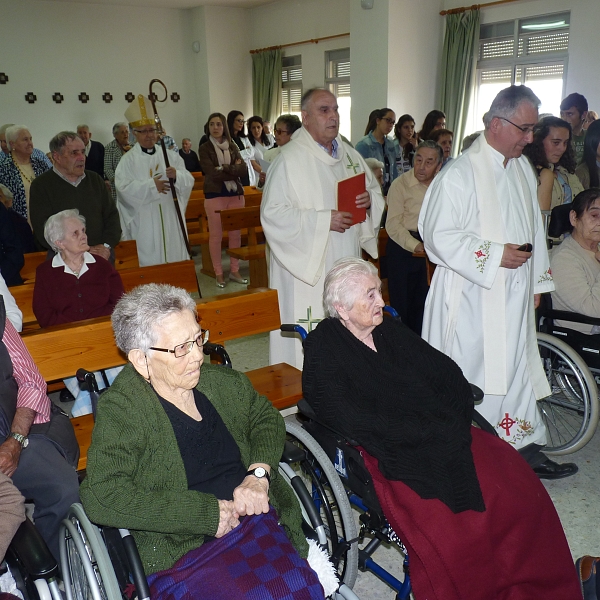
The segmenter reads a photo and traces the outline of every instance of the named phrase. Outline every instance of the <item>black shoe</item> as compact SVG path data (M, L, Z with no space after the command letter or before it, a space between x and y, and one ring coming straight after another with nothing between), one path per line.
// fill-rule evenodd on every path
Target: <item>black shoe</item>
M600 580L597 573L600 571L600 558L586 555L580 558L576 562L576 567L579 577L584 600L599 600L598 592L600 591Z
M71 392L66 388L65 388L61 390L59 398L61 402L70 402L75 400L75 398Z
M576 464L572 463L567 463L559 464L547 458L544 462L533 468L534 472L538 475L540 479L558 479L567 477L573 475L578 472L578 468Z

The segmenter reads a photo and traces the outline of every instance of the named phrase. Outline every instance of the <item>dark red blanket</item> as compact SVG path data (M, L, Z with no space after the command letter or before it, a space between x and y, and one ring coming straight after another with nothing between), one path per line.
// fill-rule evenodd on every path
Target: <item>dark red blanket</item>
M415 598L433 600L582 600L576 571L562 527L554 506L543 485L520 455L505 442L473 427L471 449L486 508L485 513L469 510L456 514L438 499L424 500L402 482L386 480L379 471L376 460L363 450L366 465L374 480L376 491L387 519L408 549L411 579Z

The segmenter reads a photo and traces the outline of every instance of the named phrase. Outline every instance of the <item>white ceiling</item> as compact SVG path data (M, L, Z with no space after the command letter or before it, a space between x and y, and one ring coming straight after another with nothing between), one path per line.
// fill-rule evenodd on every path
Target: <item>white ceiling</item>
M165 8L190 8L205 5L246 8L250 8L271 3L277 0L68 0L66 1L87 4L103 4L107 5L116 4L120 5L141 6ZM55 0L45 0L49 2Z

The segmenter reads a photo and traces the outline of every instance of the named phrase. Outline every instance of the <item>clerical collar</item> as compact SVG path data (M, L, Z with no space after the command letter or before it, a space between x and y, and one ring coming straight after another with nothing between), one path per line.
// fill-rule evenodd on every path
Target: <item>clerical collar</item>
M140 145L141 150L145 153L149 155L151 155L155 154L156 150L156 146L154 146L151 148L145 148Z
M317 145L329 154L333 158L338 158L338 153L337 155L338 147L338 143L336 139L335 138L332 142L332 149L330 153L329 149L322 145L317 142Z

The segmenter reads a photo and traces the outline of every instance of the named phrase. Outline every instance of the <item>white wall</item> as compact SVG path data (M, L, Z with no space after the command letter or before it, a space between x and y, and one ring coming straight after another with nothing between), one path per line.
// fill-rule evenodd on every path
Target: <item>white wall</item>
M352 140L355 144L362 137L371 111L388 105L388 26L389 5L398 0L375 0L373 8L368 10L361 9L359 0L354 0L351 4L350 12L351 26L351 73L352 117Z
M420 127L426 115L430 110L438 108L435 103L438 96L439 65L443 41L443 18L438 14L443 7L443 0L431 0L416 2L412 0L395 0L390 3L388 23L389 33L387 69L388 69L388 106L393 109L398 117L406 113L411 114L416 121L416 128Z
M566 88L567 94L574 92L582 93L587 98L590 108L598 111L600 107L600 79L597 75L597 58L600 54L600 38L598 34L598 25L600 21L600 0L571 0L567 3L563 0L526 0L499 6L481 9L481 23L490 23L571 10L569 53ZM461 0L444 0L444 8L448 9L467 4Z
M251 9L251 41L252 49L262 48L346 33L350 33L350 0L282 0L281 1ZM303 78L303 89L307 90L313 87L323 87L325 82L325 51L350 47L350 38L345 36L331 40L294 46L283 49L284 56L294 56L300 54L302 58Z
M210 102L210 112L218 111L226 115L231 110L241 110L246 117L251 116L252 106L251 58L250 49L249 10L239 8L204 6L206 23L206 42L208 50L208 71ZM209 114L208 112L199 123L202 127Z
M36 146L46 151L48 140L61 129L73 129L81 122L88 123L95 139L105 143L112 139L112 124L123 119L128 104L123 96L128 92L147 94L149 81L154 78L163 79L170 92L179 92L181 101L159 104L159 113L170 134L178 140L185 136L196 138L197 122L194 108L195 92L191 44L192 29L188 11L181 10L73 3L0 0L0 13L2 17L2 34L0 38L1 71L9 75L9 83L0 86L0 122L24 123L30 127ZM31 91L37 95L37 102L32 105L25 102L24 95ZM87 104L81 104L77 97L83 90L92 97ZM54 103L51 97L54 92L61 92L66 99L60 104ZM113 103L105 104L101 97L105 91L113 95Z

